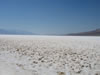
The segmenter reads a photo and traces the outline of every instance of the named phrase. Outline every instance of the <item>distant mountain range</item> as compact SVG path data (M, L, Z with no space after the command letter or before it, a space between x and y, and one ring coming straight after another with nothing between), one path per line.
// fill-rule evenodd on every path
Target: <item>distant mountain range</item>
M18 30L10 30L0 29L0 35L38 35L36 34L35 34L31 32ZM66 35L61 34L58 36L67 36L65 35L71 36L100 36L100 29L98 29L94 30L85 32L76 33L66 34ZM54 35L58 35L56 34L51 34ZM47 35L48 35L48 34L47 33ZM49 33L49 35L50 35L50 34Z
M34 33L26 31L16 30L10 30L0 29L0 34L5 35L5 34L8 35L34 35Z
M85 32L75 33L68 34L68 35L75 36L100 36L100 29L98 29L94 30Z

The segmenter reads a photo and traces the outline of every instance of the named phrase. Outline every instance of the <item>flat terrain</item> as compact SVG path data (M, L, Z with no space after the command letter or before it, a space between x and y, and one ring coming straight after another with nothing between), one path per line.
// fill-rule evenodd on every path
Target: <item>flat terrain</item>
M86 36L23 36L15 35L17 36L11 35L0 35L0 75L100 75L100 37L96 37L90 36L92 37Z

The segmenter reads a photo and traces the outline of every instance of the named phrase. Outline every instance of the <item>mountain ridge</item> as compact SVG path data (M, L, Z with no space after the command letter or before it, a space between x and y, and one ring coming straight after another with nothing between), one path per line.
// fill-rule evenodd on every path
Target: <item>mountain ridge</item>
M98 28L98 29L90 31L85 32L73 33L67 35L76 36L100 36L100 28Z
M0 34L3 35L11 35L9 34L14 35L33 35L34 33L26 31L16 30L12 30L0 29Z

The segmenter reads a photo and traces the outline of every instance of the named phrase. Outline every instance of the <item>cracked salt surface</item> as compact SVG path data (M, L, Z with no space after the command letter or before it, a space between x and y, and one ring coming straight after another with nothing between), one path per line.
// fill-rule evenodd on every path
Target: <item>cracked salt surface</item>
M24 36L4 35L0 35L0 75L100 75L100 37L92 37L68 36Z

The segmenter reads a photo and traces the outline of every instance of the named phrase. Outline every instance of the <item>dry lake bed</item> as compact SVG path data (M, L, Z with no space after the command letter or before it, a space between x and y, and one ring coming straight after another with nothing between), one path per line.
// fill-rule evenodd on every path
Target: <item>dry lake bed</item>
M100 75L100 37L88 36L37 36L15 35L0 35L0 75Z

